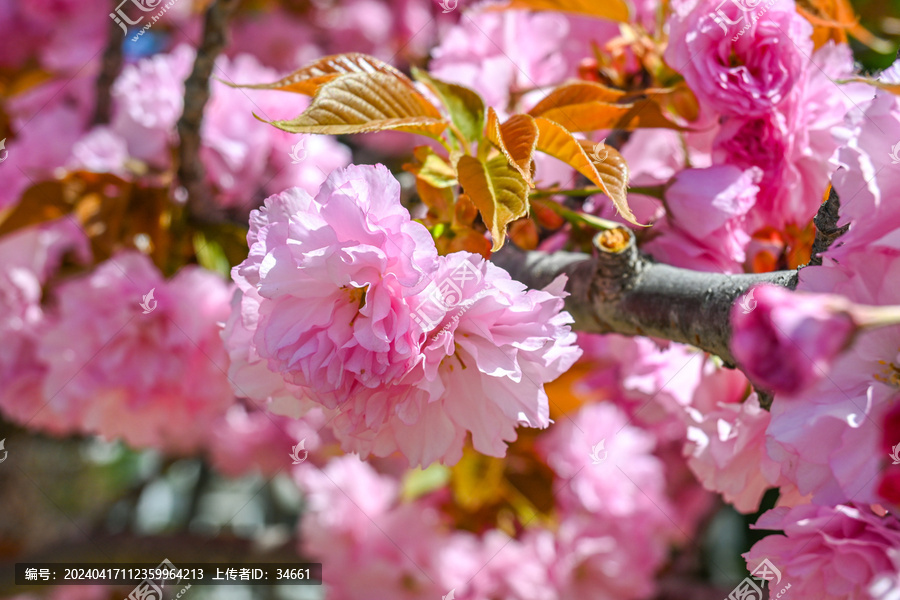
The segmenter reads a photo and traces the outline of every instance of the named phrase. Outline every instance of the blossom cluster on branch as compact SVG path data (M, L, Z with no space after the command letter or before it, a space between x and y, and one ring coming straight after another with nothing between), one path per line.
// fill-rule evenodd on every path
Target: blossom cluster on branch
M723 563L744 558L751 585L800 600L900 598L900 60L872 77L857 66L850 38L883 53L888 43L863 27L849 1L654 0L455 2L356 0L240 3L227 27L224 3L183 0L136 35L99 2L15 2L0 9L0 418L28 435L109 440L178 460L198 460L223 477L280 480L302 497L290 548L323 564L326 598L601 599L722 598ZM704 554L723 519L755 514L754 543L732 544L732 558ZM53 590L52 598L105 598L103 588ZM227 31L231 37L220 57L207 55Z

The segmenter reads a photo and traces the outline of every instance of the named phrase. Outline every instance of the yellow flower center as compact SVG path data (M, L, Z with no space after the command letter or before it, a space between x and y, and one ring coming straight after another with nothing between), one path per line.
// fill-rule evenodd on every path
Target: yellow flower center
M349 304L357 304L357 311L354 315L349 325L353 326L357 317L359 316L359 312L365 305L365 298L369 285L365 285L359 288L351 286L345 286L341 287L348 293Z
M899 366L893 362L889 362L882 360L878 361L878 363L883 366L880 372L876 372L873 376L875 380L892 386L896 388L900 388L900 366Z
M352 304L356 303L361 310L365 305L365 298L368 288L368 284L360 288L350 286L350 287L345 286L344 289L348 291L349 302Z

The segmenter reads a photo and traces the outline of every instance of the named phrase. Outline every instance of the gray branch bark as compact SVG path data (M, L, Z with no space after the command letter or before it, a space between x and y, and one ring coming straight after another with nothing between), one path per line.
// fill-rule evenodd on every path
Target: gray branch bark
M103 53L100 72L96 81L96 96L95 111L92 118L92 125L100 125L109 123L112 110L112 104L111 89L122 68L123 62L123 39L120 26L110 18L107 30L107 43ZM116 6L116 0L112 3Z
M809 265L818 266L822 264L821 254L827 250L835 241L849 229L849 224L838 228L840 201L836 192L832 186L828 199L820 207L814 219L814 223L816 227L816 232Z
M184 106L183 113L177 124L177 130L180 142L178 150L179 159L178 178L186 190L188 206L191 213L204 222L214 222L220 219L211 197L210 191L206 183L205 170L200 159L201 140L200 136L203 114L210 95L209 81L216 59L225 47L228 20L238 4L238 0L214 0L207 12L205 18L203 35L191 73L185 83Z
M542 288L560 274L568 275L566 309L575 317L575 330L596 333L614 333L655 337L688 344L717 355L732 368L735 362L730 350L731 329L729 316L733 302L754 284L769 283L793 289L797 282L797 271L731 275L693 271L657 263L638 252L633 234L625 228L599 233L593 242L597 251L593 257L582 253L525 251L509 246L493 255L492 261L509 271L512 277L531 287Z

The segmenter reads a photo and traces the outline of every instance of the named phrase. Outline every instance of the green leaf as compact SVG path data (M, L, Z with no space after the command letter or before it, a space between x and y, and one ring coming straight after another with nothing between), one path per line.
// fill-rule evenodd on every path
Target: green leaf
M407 170L415 174L432 186L436 188L444 188L453 187L458 184L457 176L456 172L451 165L446 162L445 159L438 155L429 146L418 146L413 153L418 163L408 166Z
M451 472L447 467L439 464L433 464L425 469L414 469L407 471L402 484L402 497L404 501L412 501L435 490L445 487L450 480Z
M466 138L460 142L467 143L478 142L481 138L485 120L485 105L478 93L466 87L436 79L424 71L414 67L412 72L415 79L423 83L436 94L447 109L452 121L459 131Z
M207 238L202 232L196 231L193 238L193 243L198 263L203 267L209 270L219 273L227 279L230 279L231 269L231 265L221 244L215 240Z

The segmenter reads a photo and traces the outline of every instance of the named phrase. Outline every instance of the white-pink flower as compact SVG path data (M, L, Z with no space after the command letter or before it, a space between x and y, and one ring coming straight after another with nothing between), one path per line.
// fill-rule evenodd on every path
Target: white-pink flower
M631 425L623 412L610 402L584 405L578 412L559 422L536 443L538 452L560 479L556 495L558 504L567 512L602 513L612 518L639 518L663 530L671 511L664 490L665 480L661 461L652 454L656 442L651 434Z
M892 515L878 517L864 506L854 507L840 505L835 507L804 505L793 508L781 507L768 511L757 520L753 528L782 531L783 535L770 535L755 544L744 556L751 573L766 559L781 572L780 584L769 582L769 592L777 592L790 583L789 597L822 600L844 600L850 598L869 599L869 586L885 577L898 577L900 566L896 559L896 552L900 545L900 522Z
M501 457L517 426L546 427L550 420L544 385L569 368L580 354L563 307L563 279L542 290L528 290L501 269L477 256L463 252L439 258L430 234L399 203L399 184L384 167L350 167L332 174L314 199L297 188L268 199L264 208L251 214L250 257L232 272L243 296L234 305L241 310L240 324L233 316L226 332L237 388L247 387L250 398L271 398L291 390L298 400L278 411L301 413L311 400L339 413L331 423L345 450L384 457L399 450L412 464L458 461L468 432L477 451ZM278 385L263 368L294 388Z
M760 407L755 393L742 402L723 402L714 410L705 413L693 408L685 409L688 420L687 442L684 448L690 469L706 488L719 493L740 512L749 513L757 510L764 493L770 488L782 484L780 466L767 455L765 431L770 421L770 413Z
M258 318L252 340L257 355L267 361L268 369L281 375L286 382L311 389L316 401L333 409L365 389L378 389L395 381L411 369L417 359L417 335L407 300L426 284L425 274L433 269L437 254L431 236L423 226L410 220L408 211L399 204L400 185L384 166L372 167L352 167L333 173L314 199L297 187L267 199L264 207L251 213L249 258L233 270L233 277L242 286L254 287L260 296Z
M475 450L493 456L505 456L506 443L515 439L517 425L542 428L549 424L549 405L543 386L570 368L581 354L570 329L571 315L562 311L565 279L559 278L543 290L528 290L502 269L474 254L459 252L441 258L430 285L411 302L413 317L419 328L418 346L422 355L415 367L392 387L373 391L355 398L351 408L335 419L335 430L347 450L384 456L399 449L411 464L454 463L461 459L464 440L469 433Z

